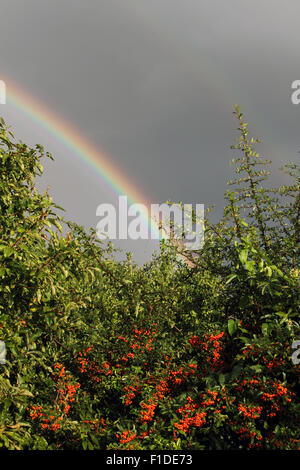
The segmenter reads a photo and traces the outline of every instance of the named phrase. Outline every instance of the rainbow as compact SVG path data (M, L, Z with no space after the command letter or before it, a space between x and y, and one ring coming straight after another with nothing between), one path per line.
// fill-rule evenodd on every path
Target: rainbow
M140 213L142 221L150 230L151 238L156 239L161 239L159 228L155 222L151 217L149 198L138 189L136 184L130 180L128 176L118 168L112 157L97 147L85 138L80 131L64 120L47 106L14 83L1 75L6 85L6 98L7 104L12 106L42 128L56 140L70 151L72 155L91 169L100 179L114 194L127 196L128 204L138 203L145 205L145 210Z

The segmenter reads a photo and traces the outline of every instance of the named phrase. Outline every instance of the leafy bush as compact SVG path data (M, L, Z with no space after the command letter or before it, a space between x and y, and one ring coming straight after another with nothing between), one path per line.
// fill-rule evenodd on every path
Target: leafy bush
M40 194L33 181L42 171L41 159L48 155L40 145L33 149L21 142L16 143L2 119L0 129L0 293L0 338L5 341L8 353L6 365L0 365L0 447L8 449L266 449L299 449L299 366L291 361L293 340L299 339L299 215L300 211L299 168L293 163L284 168L291 178L291 185L268 189L262 183L268 177L267 163L253 150L257 140L248 138L248 130L240 109L236 108L240 137L233 148L242 155L234 161L239 178L231 183L236 189L226 191L227 204L222 220L213 225L206 214L204 247L194 253L185 253L191 260L191 266L179 260L177 247L165 241L149 263L139 266L132 262L130 254L124 262L116 262L112 246L105 248L91 229L88 234L76 224L64 221L48 193Z

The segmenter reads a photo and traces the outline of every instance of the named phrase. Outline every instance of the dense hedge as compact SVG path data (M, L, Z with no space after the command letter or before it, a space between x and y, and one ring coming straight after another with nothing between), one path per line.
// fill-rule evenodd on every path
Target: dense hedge
M253 149L257 141L248 137L248 130L240 110L236 108L240 137L233 149L241 155L233 162L240 179L233 182L234 189L225 192L227 203L222 220L216 224L209 223L209 210L206 215L204 248L191 255L193 267L178 260L176 247L165 242L150 263L140 266L132 262L130 254L125 262L116 262L112 247L105 248L92 230L88 233L75 224L63 221L48 193L41 194L35 189L34 180L42 171L40 160L46 155L41 145L33 149L20 142L16 142L2 120L0 130L0 339L5 341L8 353L6 365L0 365L0 447L8 449L262 449L299 449L299 365L292 358L292 342L300 339L299 326L299 169L294 163L283 168L290 176L290 185L277 188L266 188L267 165ZM61 223L66 224L67 232L63 235Z

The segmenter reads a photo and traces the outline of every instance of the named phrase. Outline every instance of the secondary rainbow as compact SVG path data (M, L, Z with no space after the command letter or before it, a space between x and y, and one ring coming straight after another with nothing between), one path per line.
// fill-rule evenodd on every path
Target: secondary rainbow
M109 188L117 195L126 195L130 204L139 203L144 204L148 209L141 213L142 220L150 230L153 238L161 239L157 225L151 218L151 213L149 200L147 196L137 189L137 185L118 168L111 157L89 141L74 127L63 119L56 113L47 106L22 89L11 81L4 78L6 86L6 92L7 104L12 106L36 123L64 146L68 148L76 158L92 169Z

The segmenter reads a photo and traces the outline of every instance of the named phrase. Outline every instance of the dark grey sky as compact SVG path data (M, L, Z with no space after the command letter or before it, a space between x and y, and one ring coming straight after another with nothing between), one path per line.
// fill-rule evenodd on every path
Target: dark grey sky
M230 178L231 172L228 162L233 156L230 146L237 135L231 108L237 103L242 107L253 133L264 140L258 150L277 167L288 161L297 159L300 146L299 130L300 106L291 104L291 82L300 78L299 61L300 31L299 27L300 5L299 0L254 0L247 2L235 0L60 0L0 0L0 78L9 77L26 91L80 130L85 136L109 154L116 165L143 189L153 203L163 202L168 199L190 203L216 204L216 213L221 214L226 181ZM86 226L97 226L96 207L102 202L117 203L116 196L106 190L100 178L96 179L84 164L80 164L65 147L18 110L8 105L0 105L0 113L12 127L17 138L32 144L41 143L55 156L55 163L47 164L41 187L49 185L55 201L67 209L66 217ZM149 258L154 243L150 242L121 242L120 247L134 252L137 261ZM286 180L273 177L276 182Z

